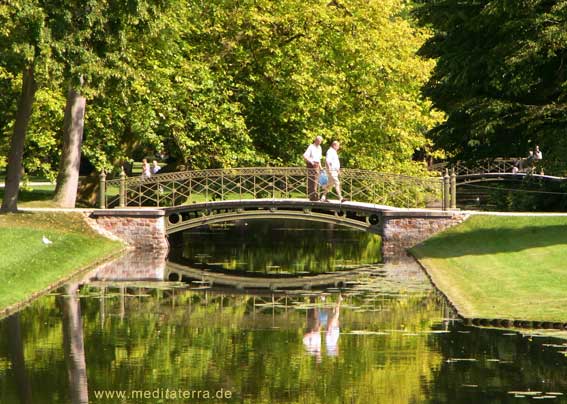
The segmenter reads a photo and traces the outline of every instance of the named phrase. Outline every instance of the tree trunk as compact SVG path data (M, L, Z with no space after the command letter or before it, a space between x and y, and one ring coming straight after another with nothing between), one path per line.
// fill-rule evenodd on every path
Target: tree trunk
M63 132L63 147L54 198L55 203L60 207L67 208L74 208L76 202L79 173L84 122L84 117L86 101L85 97L71 87L68 92L64 119Z
M34 67L32 65L23 71L22 87L22 91L17 110L13 134L11 142L6 175L5 191L0 212L13 212L17 211L17 204L23 167L22 163L26 132L31 117L35 94L37 87L34 76Z

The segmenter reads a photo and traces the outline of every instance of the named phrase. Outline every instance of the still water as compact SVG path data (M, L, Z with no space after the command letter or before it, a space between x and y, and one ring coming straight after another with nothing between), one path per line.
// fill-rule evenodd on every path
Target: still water
M250 292L232 289L216 289L199 281L191 283L168 282L169 270L163 257L132 254L80 277L62 289L41 298L17 314L0 321L0 403L184 403L199 402L236 403L482 403L525 402L537 399L565 403L567 391L567 342L557 337L518 333L512 330L480 329L461 325L414 262L377 265L370 251L375 250L375 240L344 231L329 237L338 242L329 250L324 237L310 232L311 224L278 223L278 229L289 229L290 237L270 237L270 227L249 225L241 237L233 237L234 228L212 229L212 240L222 240L223 247L182 247L189 259L198 253L209 256L211 262L244 262L242 244L251 230L260 242L250 242L253 268L277 264L284 272L322 257L326 271L346 266L358 266L358 273L345 288ZM325 254L298 248L308 242L309 248L340 252L340 258L329 259ZM296 256L283 250L296 248ZM300 235L319 240L312 243ZM231 237L219 237L223 230ZM374 246L364 246L363 239Z
M252 274L273 275L291 274L296 275L324 273L352 269L367 264L372 264L380 261L380 237L374 234L352 230L346 227L313 222L303 225L283 220L273 220L267 221L258 220L254 221L240 221L183 233L171 239L170 260L184 263L190 266L202 269Z

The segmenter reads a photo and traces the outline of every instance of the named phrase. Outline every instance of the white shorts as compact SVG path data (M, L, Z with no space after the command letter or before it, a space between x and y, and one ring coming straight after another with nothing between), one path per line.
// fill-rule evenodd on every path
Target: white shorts
M333 171L328 171L328 186L331 187L336 184L336 185L340 185L339 176L339 175L338 171L332 170Z

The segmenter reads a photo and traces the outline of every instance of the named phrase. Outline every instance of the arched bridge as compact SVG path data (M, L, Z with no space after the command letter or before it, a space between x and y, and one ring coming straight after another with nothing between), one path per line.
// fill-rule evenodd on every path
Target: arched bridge
M133 245L143 249L167 249L167 235L203 225L238 220L281 218L316 221L338 224L381 235L383 257L402 255L405 250L432 235L463 220L467 215L445 210L454 205L455 186L446 178L438 177L422 178L360 170L341 169L342 194L350 201L313 202L306 198L307 180L316 173L303 168L273 168L267 167L192 171L158 174L149 178L127 177L122 173L119 179L106 181L101 174L99 203L101 208L91 214L99 226Z

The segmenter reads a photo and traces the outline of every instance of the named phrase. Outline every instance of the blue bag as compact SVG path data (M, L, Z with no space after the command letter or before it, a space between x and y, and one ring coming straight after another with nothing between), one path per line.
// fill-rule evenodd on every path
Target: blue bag
M323 170L320 174L319 179L319 184L320 186L324 186L327 185L328 181L328 177L326 172L324 171Z

